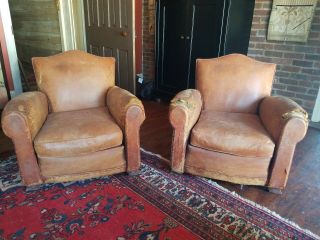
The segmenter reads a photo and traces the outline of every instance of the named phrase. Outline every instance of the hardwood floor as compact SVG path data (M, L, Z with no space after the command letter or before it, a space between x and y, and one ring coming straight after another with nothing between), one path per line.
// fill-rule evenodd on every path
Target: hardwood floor
M239 185L218 181L218 183L230 190L234 191L240 195L272 210L276 212L285 218L295 222L302 227L310 230L319 235L320 235L320 130L309 128L306 138L302 142L298 144L289 178L288 184L283 194L279 195L267 192L264 188L260 187L245 186L241 189ZM141 146L146 150L159 154L168 159L170 159L171 140L172 136L172 130L168 120L168 105L164 103L160 103L148 101L144 101L146 113L146 120L141 129ZM0 152L7 152L14 149L10 140L3 135L2 131L0 131Z
M220 181L218 183L231 191L234 191L240 195L272 210L279 214L283 217L295 222L302 227L308 229L320 236L320 129L309 128L307 135L303 141L298 144L295 154L287 186L282 195L279 195L268 192L263 187L245 186L241 189L241 185L232 184ZM172 131L168 118L168 105L159 103L146 101L144 102L147 118L141 129L141 145L144 149L161 155L166 158L170 159L170 155Z

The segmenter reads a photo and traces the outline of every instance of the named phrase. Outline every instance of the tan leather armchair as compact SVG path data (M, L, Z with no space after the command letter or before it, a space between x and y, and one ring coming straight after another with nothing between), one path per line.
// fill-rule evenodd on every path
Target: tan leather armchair
M81 51L70 51L53 56L33 58L33 66L39 91L23 93L9 102L2 113L2 127L6 135L11 138L14 144L22 180L26 186L46 182L58 182L82 179L124 172L135 172L139 170L140 164L140 150L139 129L145 118L143 105L136 97L127 91L115 86L115 59L95 56Z
M171 103L169 116L171 124L174 130L171 166L173 171L180 173L186 172L210 178L241 184L266 186L272 191L276 192L283 189L286 185L296 144L305 136L308 125L308 114L297 104L288 98L270 96L274 76L276 68L275 64L259 62L241 54L233 54L213 59L198 59L196 66L196 89L190 89L178 93Z

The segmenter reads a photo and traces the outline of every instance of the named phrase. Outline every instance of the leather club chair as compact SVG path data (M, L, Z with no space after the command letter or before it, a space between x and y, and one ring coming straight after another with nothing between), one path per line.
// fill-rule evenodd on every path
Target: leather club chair
M282 97L270 96L276 65L257 61L241 54L233 54L213 59L198 59L196 66L196 90L192 89L185 90L177 94L171 103L169 116L171 124L174 130L171 165L173 171L180 173L185 172L206 177L241 184L267 186L270 191L281 193L286 185L296 144L304 138L308 125L308 117L306 112L292 100Z
M69 51L54 56L33 58L32 61L39 91L24 93L10 101L6 106L2 114L2 127L6 135L12 139L14 144L21 176L25 185L32 185L47 182L61 182L95 177L123 172L135 172L139 170L140 164L140 150L139 129L145 118L144 108L140 100L127 91L115 86L115 58L100 57L79 51Z

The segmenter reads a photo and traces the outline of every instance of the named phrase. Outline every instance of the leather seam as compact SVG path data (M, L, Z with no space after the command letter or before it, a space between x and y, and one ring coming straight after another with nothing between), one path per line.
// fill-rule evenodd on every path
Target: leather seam
M44 158L48 159L49 158L62 158L60 159L68 158L73 157L71 158L78 157L83 157L85 155L94 154L92 153L97 153L109 150L111 150L122 147L124 148L125 147L122 142L122 144L120 145L104 149L99 150L86 153L78 154L78 155L62 156L55 156L57 155L51 156L42 156L37 154L37 157L42 159Z
M93 139L101 137L102 136L99 136L95 137L91 137L76 139L71 139L60 141L44 142L35 141L36 146L38 144L43 144L58 143L64 143L73 141L86 140ZM106 134L108 135L101 135L104 136L110 136L110 134ZM121 132L122 134L122 131ZM122 137L123 139L123 136Z
M186 164L185 167L185 169L191 168L205 171L206 172L214 173L226 176L227 177L236 177L248 179L265 179L262 177L246 177L241 175L233 176L217 171L208 170L203 168L196 167L191 165ZM267 176L266 179L264 180L267 180Z
M191 141L189 145L193 147L202 149L207 151L219 153L233 156L238 157L248 158L257 159L261 159L270 158L270 160L273 156L274 155L268 156L250 156L238 155L234 154L221 151L214 150L205 148L191 144ZM274 154L274 151L273 152Z

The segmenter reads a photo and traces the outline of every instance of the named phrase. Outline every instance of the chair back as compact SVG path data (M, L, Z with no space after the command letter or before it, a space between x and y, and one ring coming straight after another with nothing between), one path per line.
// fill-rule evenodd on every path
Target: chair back
M80 51L71 50L63 53L48 57L36 57L32 59L33 66L37 83L39 90L47 95L49 102L49 107L51 112L69 111L89 108L105 106L105 99L108 88L115 85L115 59L107 57L100 57Z
M196 88L201 92L203 100L203 108L206 110L211 110L225 112L253 113L257 114L259 102L265 97L271 94L272 85L276 68L275 64L260 62L240 54L231 54L222 57L211 59L197 59L196 70Z

